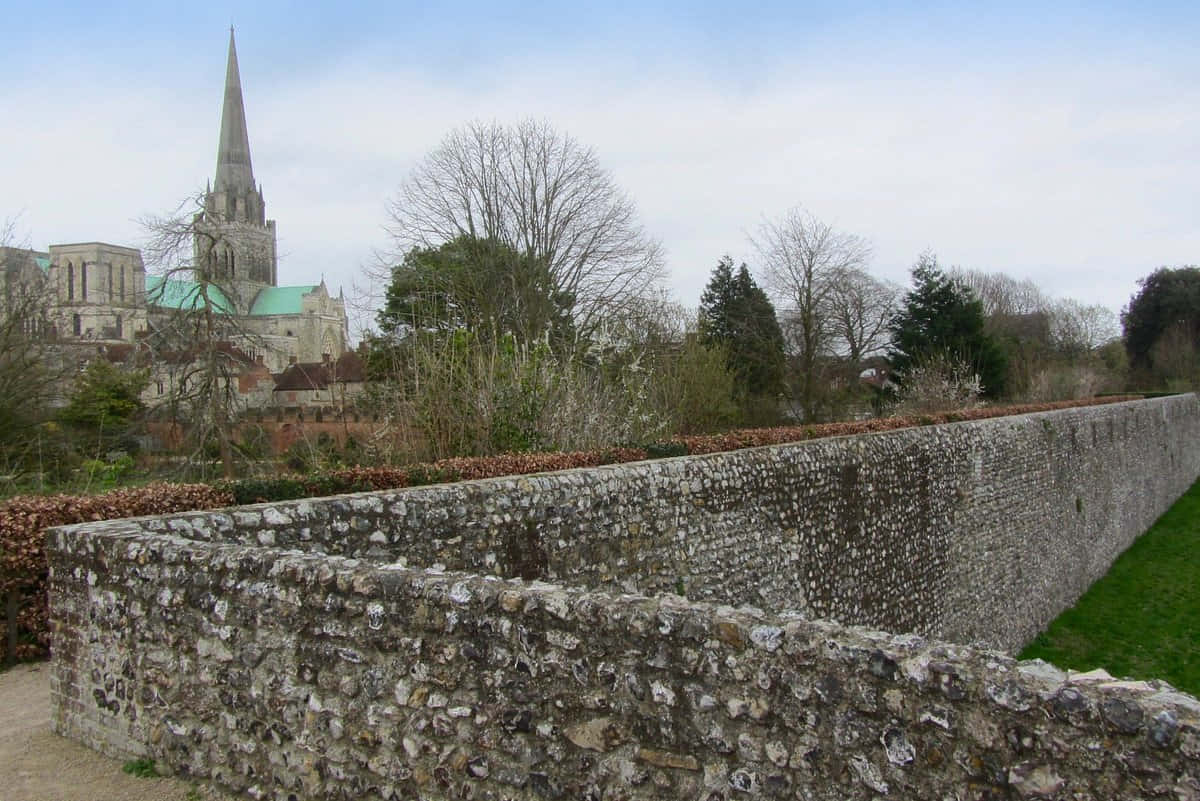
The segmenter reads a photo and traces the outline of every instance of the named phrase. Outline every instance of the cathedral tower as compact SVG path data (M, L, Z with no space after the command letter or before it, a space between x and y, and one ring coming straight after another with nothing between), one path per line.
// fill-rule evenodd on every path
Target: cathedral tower
M235 302L240 309L247 310L261 288L277 286L276 221L266 219L262 188L256 185L253 175L243 98L233 32L231 27L215 180L206 192L203 212L197 215L194 239L195 264L229 285L239 297Z

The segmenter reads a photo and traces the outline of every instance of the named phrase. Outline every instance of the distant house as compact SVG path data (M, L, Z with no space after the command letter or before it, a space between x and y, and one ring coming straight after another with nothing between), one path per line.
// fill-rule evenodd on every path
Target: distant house
M861 383L869 385L878 390L883 390L894 386L890 379L890 365L886 359L880 356L866 358L860 365L861 369L858 378Z
M142 394L142 399L148 406L155 407L167 400L185 396L190 383L198 379L197 373L203 371L203 355L194 350L160 351L153 354L145 346L122 343L103 343L96 346L98 355L113 363L149 370L148 383ZM220 341L215 348L220 355L221 371L236 399L235 408L241 410L267 407L273 403L275 378L265 364L262 356L252 356L232 343Z
M348 351L335 359L327 354L321 362L294 362L275 378L274 402L277 407L297 407L301 409L317 409L330 408L343 411L363 389L365 381L365 367L360 357L354 351Z

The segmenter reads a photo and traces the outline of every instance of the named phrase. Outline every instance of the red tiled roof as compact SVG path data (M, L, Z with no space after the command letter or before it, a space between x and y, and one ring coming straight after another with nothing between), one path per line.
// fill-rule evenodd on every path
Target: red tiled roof
M283 391L324 390L334 383L351 383L362 382L365 378L365 370L361 358L352 352L347 352L335 361L309 362L297 363L288 366L276 379L276 390Z

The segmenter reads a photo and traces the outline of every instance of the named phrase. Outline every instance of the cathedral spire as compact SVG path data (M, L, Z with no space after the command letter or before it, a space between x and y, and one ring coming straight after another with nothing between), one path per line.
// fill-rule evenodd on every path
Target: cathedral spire
M240 194L256 190L252 170L247 127L233 29L231 25L230 32L225 88L214 190Z
M276 285L277 256L275 222L266 218L265 201L252 173L248 134L233 30L231 26L215 180L206 192L201 224L196 232L194 250L197 264L207 264L212 274L230 279L242 297L239 302L251 303L258 289Z

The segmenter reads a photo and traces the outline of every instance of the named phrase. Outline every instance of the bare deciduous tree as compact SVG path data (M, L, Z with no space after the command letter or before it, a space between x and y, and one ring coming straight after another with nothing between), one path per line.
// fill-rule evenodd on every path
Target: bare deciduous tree
M1052 303L1045 293L1030 279L1017 279L1000 272L989 273L953 267L947 274L972 290L982 303L985 318L1008 318L1045 312Z
M1120 328L1117 316L1112 310L1102 305L1087 305L1071 298L1054 303L1050 311L1050 322L1051 336L1055 346L1065 353L1079 355L1089 353L1120 337Z
M587 334L612 310L652 289L663 275L662 247L642 231L633 202L617 187L611 175L600 164L593 151L542 122L525 121L515 126L475 122L453 131L410 173L389 205L389 230L396 248L392 262L414 247L436 247L463 236L499 242L548 266L555 292L573 301L572 313L579 330Z
M55 298L29 249L15 245L16 220L0 220L0 461L0 470L9 473L18 470L37 440L30 435L48 414L51 400L59 395L69 371L50 347L48 314Z
M1087 305L1073 299L1054 299L1029 279L1019 280L1003 274L957 269L949 272L959 282L971 288L983 303L988 332L1003 338L1009 358L1009 389L1015 395L1023 395L1035 400L1055 400L1086 396L1117 380L1113 371L1104 367L1098 358L1098 349L1119 336L1117 317L1111 310L1099 305Z
M805 420L812 420L818 416L819 400L827 384L822 368L829 356L833 355L837 333L831 309L836 278L863 269L872 252L866 241L856 235L840 232L798 206L788 211L779 220L763 222L752 242L758 251L767 285L780 301L781 319L796 367L797 399Z
M1030 279L1019 280L1002 273L986 273L955 268L950 275L971 288L983 303L985 314L993 328L1009 334L1027 333L1032 329L1039 329L1054 347L1066 355L1083 355L1118 337L1120 330L1116 313L1101 305L1087 305L1073 299L1054 300ZM1033 325L1028 321L1039 317L1039 324ZM1026 318L1026 325L1020 325L1020 318Z
M856 372L864 359L874 353L882 352L890 340L889 325L899 303L903 291L893 283L877 279L862 269L844 269L832 275L829 296L829 312L835 339L835 345L848 362L850 367Z
M224 476L233 476L234 427L244 406L237 390L239 374L252 362L248 352L262 349L261 338L244 325L238 311L245 306L233 277L220 271L221 260L212 256L225 246L219 228L205 223L203 195L184 202L172 215L143 217L140 221L148 236L143 251L145 261L163 280L156 291L147 293L152 309L148 341L155 366L166 371L170 390L162 404L170 419L183 425L193 446L193 464L203 464L202 451L215 440Z

